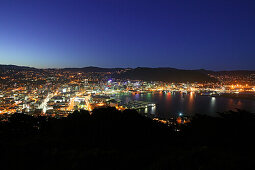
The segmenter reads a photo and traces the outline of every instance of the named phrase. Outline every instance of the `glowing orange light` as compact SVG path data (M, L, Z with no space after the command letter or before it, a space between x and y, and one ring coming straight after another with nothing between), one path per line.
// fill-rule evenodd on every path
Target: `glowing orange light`
M181 117L178 117L176 121L177 121L178 124L181 124L182 122L182 121Z

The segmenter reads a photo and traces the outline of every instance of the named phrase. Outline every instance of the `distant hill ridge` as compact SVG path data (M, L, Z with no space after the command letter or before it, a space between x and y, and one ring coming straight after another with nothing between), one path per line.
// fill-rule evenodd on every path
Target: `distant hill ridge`
M91 72L113 72L117 71L124 70L124 68L103 68L99 67L89 66L90 67L76 68L64 68L63 70L72 71L76 71Z
M122 73L117 76L124 78L137 80L154 81L177 82L215 82L216 80L208 75L207 73L200 70L184 70L172 68L155 68L141 67L137 67L139 68L132 69Z
M148 67L126 68L103 68L99 67L89 66L90 67L76 68L68 68L56 69L59 70L77 72L111 72L113 77L118 78L124 78L134 80L155 81L178 82L214 82L217 80L216 79L209 76L208 74L238 74L242 75L243 74L255 74L255 71L244 70L222 71L212 71L203 69L195 70L188 70L180 69L165 67L152 68ZM11 70L39 70L37 71L48 70L46 69L39 69L31 67L26 66L6 65L0 65L0 71Z
M25 66L9 65L4 65L0 64L0 70L34 70L37 68Z

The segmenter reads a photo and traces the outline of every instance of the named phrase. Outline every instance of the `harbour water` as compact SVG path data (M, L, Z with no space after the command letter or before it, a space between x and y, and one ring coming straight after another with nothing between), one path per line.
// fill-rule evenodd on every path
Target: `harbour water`
M169 92L151 92L147 93L140 93L136 94L132 93L128 93L115 95L115 99L120 99L123 103L127 103L134 100L141 101L151 102L156 104L156 107L149 107L144 109L140 109L139 112L142 112L155 115L162 118L168 118L174 115L181 113L189 115L193 115L198 113L200 114L204 114L212 116L217 116L217 112L222 112L230 110L235 110L236 108L246 110L255 113L255 100L241 99L221 97L201 96L195 93L191 93Z

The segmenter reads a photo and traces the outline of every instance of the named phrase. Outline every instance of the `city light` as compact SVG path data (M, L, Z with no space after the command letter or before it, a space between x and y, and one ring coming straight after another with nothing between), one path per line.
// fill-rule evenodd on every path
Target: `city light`
M31 114L39 114L54 115L50 113L63 112L64 116L78 109L85 109L91 111L97 107L104 107L113 106L120 110L127 109L138 109L142 108L148 111L148 107L153 107L151 110L156 113L156 104L143 101L143 103L136 102L130 103L124 103L124 101L120 101L116 103L112 102L118 95L128 93L133 94L136 100L145 94L145 96L151 98L153 93L158 93L162 98L165 94L169 97L176 92L179 92L183 95L189 95L192 100L197 96L210 96L213 102L218 96L235 97L239 96L250 97L255 96L255 90L253 78L251 76L239 78L235 76L229 77L214 76L222 83L204 82L206 83L179 83L154 81L132 80L126 80L109 78L105 79L106 73L89 73L54 70L49 70L45 69L43 73L41 72L26 70L12 74L7 74L2 76L5 83L1 84L2 89L0 92L0 114L12 114L16 112ZM236 79L241 79L237 82L233 83ZM178 113L179 116L183 116L183 113ZM113 73L107 73L109 77ZM20 77L16 77L16 73L20 75ZM26 83L16 83L20 81ZM243 82L245 79L246 83Z

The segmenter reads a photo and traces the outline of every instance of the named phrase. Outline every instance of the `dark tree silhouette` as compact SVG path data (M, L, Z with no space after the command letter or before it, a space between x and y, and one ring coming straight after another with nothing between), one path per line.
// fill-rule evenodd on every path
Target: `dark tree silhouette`
M168 126L153 120L138 113L134 110L119 111L114 108L104 108L102 109L95 109L91 114L87 111L83 110L76 111L67 117L58 119L47 117L35 117L23 114L16 113L10 117L8 122L0 122L0 136L1 134L0 147L1 165L3 169L31 168L36 169L135 169L219 169L253 169L254 165L254 142L253 135L255 128L255 121L254 114L241 110L219 113L219 117L211 117L204 115L195 115L190 124L182 125L178 125L180 132L175 130L176 126Z

